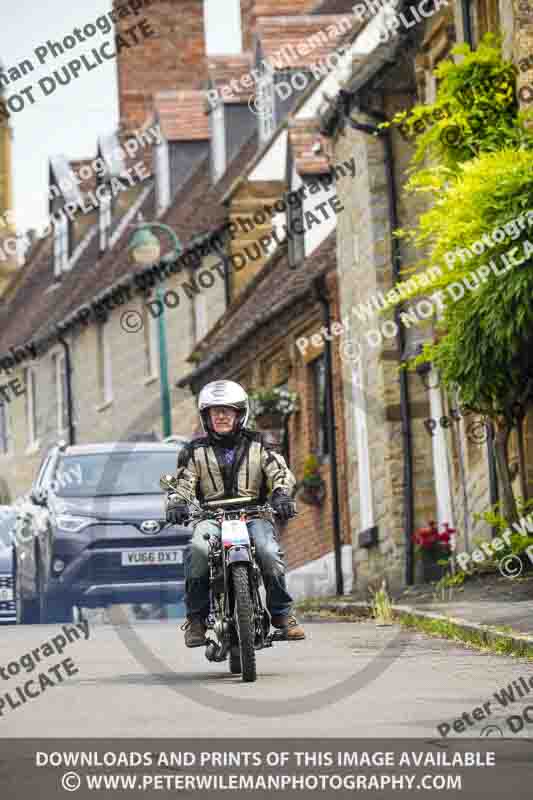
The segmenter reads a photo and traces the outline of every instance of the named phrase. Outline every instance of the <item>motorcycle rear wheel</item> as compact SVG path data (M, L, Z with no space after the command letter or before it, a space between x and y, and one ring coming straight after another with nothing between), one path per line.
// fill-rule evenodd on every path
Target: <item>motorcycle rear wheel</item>
M250 589L248 574L248 568L246 564L236 564L231 568L234 593L236 627L239 641L240 659L242 670L242 681L247 682L252 682L257 680L256 664L254 612ZM231 654L230 656L230 669L231 667Z

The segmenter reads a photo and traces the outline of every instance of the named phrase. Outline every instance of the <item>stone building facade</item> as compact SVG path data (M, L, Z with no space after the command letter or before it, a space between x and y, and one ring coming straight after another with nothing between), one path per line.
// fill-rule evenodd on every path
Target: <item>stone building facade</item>
M380 47L370 48L366 57L348 75L337 75L342 92L326 91L328 101L322 105L322 132L330 138L336 162L355 154L358 173L356 182L339 180L338 194L347 212L338 223L338 274L341 317L351 316L357 329L345 346L353 357L342 364L346 419L348 481L355 489L350 495L355 590L362 593L385 576L393 590L422 576L409 538L412 531L433 519L458 529L458 550L471 549L475 536L491 537L489 527L475 518L497 500L493 450L481 422L474 417L458 419L452 415L459 402L442 391L435 373L400 375L400 360L413 356L430 331L413 325L396 325L394 316L378 314L383 297L396 281L398 268L413 261L418 256L402 243L395 244L390 234L395 227L412 227L423 208L403 191L413 149L394 129L388 138L373 136L377 123L420 101L433 102L435 95L434 69L457 41L470 41L474 47L486 31L503 33L505 57L518 60L530 39L531 25L526 12L514 13L509 2L472 2L465 27L464 3L448 4L421 25L422 31L403 33ZM513 434L509 457L516 462L515 488L518 495L531 490L533 462L531 418L524 421L522 469L519 465L518 433ZM377 411L378 423L370 422L369 406ZM430 417L437 421L434 431L427 422ZM365 37L365 27L357 35Z

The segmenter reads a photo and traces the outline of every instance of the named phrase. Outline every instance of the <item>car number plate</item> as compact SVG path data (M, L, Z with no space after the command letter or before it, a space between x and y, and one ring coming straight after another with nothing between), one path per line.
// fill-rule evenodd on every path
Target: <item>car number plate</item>
M0 588L0 602L5 602L12 601L13 599L13 590L10 588Z
M153 548L140 548L135 550L122 552L122 566L168 565L183 563L183 550L180 548L166 548L157 550Z

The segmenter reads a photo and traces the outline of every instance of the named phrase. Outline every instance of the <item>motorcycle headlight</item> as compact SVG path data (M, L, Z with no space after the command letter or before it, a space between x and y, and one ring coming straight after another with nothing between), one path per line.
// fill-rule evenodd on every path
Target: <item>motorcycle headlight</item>
M60 514L56 516L56 522L59 528L64 531L75 533L79 532L89 526L98 522L98 519L94 518L77 516L66 514Z

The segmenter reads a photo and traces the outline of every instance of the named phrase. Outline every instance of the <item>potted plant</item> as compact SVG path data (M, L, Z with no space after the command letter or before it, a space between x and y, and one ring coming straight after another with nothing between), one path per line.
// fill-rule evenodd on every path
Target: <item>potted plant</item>
M413 533L412 537L422 558L424 582L439 581L445 573L452 549L451 538L456 530L450 527L448 523L443 523L443 529L440 533L434 520L430 520L429 526L419 528Z
M320 474L320 464L316 455L312 454L307 457L304 466L304 472L302 481L296 485L296 490L301 490L300 498L305 504L314 505L321 505L324 500L326 492L326 485Z
M250 394L250 400L252 415L258 428L262 430L281 429L284 425L285 419L298 409L298 399L296 394L283 387L272 388L260 389Z

